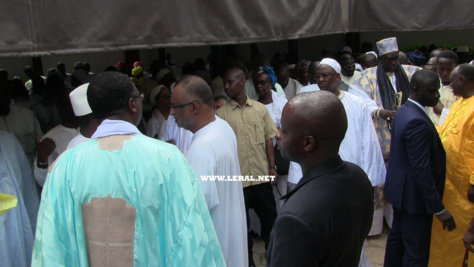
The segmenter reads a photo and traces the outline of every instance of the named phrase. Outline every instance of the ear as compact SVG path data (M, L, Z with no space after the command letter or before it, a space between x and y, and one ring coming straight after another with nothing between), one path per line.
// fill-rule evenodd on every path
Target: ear
M310 152L314 150L317 146L317 141L315 137L311 136L305 136L303 140L304 140L304 151L306 152Z
M128 106L129 110L133 113L138 113L138 102L136 101L140 101L140 99L134 98L130 98L128 101Z

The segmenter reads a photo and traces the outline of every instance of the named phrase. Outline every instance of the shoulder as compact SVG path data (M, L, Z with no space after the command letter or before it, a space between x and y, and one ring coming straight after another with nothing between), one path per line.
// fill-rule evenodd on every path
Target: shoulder
M232 112L234 108L234 105L230 102L233 102L233 100L230 100L226 103L216 111L216 113L219 117L223 118L224 117L228 114Z
M423 69L417 66L405 65L401 65L404 70L405 70L406 74L410 76L414 74L417 71Z

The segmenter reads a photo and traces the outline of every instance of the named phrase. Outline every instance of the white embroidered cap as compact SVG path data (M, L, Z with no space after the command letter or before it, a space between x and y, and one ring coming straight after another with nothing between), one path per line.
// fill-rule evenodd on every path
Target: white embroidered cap
M79 116L84 116L92 113L92 111L89 105L87 98L87 89L90 83L86 83L81 85L72 91L69 95L74 112L76 116L81 117Z

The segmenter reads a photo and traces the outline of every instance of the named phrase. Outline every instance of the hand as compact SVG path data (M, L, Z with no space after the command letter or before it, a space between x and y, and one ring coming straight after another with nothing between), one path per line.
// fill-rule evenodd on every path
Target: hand
M471 232L470 233L469 228L464 235L463 238L464 245L467 250L474 253L474 247L473 249L472 244L474 244L474 233Z
M469 201L474 203L474 185L471 184L468 190L468 194L467 196Z
M274 169L270 169L269 171L269 175L272 176L274 176L275 177L273 181L270 182L272 186L273 185L276 185L278 182L278 174L276 170Z
M451 231L455 229L456 227L456 225L454 219L450 213L446 210L444 212L436 216L443 226L443 230L448 229L446 230Z
M50 138L46 138L37 144L38 154L37 162L47 162L49 157L56 147L56 145L54 141Z
M379 113L379 117L387 121L392 121L394 116L396 112L397 111L392 111L384 109L381 109Z
M166 142L171 144L176 145L176 143L174 139L169 139L171 140L167 140Z

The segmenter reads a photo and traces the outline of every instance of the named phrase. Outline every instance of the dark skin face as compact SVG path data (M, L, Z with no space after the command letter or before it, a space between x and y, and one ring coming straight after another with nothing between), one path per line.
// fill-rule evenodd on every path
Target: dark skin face
M317 67L315 76L320 78L317 78L317 83L320 89L325 91L329 91L338 95L338 90L337 88L340 81L340 76L331 66L324 64L322 64ZM326 77L323 76L328 76Z
M377 60L375 56L371 54L367 54L369 55L365 55L361 60L361 64L364 70L368 68L374 67L377 66Z
M397 51L393 52L391 52L384 55L380 57L381 62L382 60L382 65L385 71L388 72L394 72L396 69L399 63L399 52Z
M231 99L235 100L239 98L243 98L245 95L245 75L242 70L236 69L229 69L225 74L223 78L224 85L224 89L226 93Z
M342 74L348 77L352 77L354 75L355 67L355 62L354 58L350 55L349 54L345 54L341 63L341 70Z
M455 60L450 58L438 58L437 63L437 71L440 78L443 84L443 85L447 85L451 83L450 77L451 73L456 66Z
M461 76L458 70L458 68L455 68L451 73L450 77L452 90L453 94L457 96L461 96L463 95L463 91L462 84L464 77Z
M298 80L303 84L307 84L309 79L308 74L308 67L306 67L302 69L300 73L299 71Z
M266 96L272 92L270 92L272 85L270 79L266 74L262 73L260 73L255 77L253 81L255 86L256 91L259 96Z
M415 87L413 90L413 95L411 98L416 101L423 106L427 107L425 106L433 107L437 105L439 101L440 95L438 89L439 91L439 81L435 79L434 79L424 85L420 86L418 87L420 88Z
M282 111L281 124L281 128L277 132L277 142L281 152L283 158L290 160L295 161L300 157L297 155L303 152L297 150L301 145L301 141L303 137L303 133L301 131L301 127L298 126L294 118L294 114L295 110L292 105L286 105Z
M290 73L288 67L284 66L282 66L278 72L277 75L277 82L284 88L286 87L289 81Z

